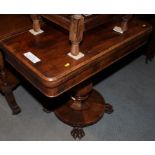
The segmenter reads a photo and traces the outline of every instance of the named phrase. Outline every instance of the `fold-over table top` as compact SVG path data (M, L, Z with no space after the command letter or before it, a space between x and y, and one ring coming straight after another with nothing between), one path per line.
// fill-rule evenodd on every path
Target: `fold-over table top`
M113 63L125 56L139 47L146 43L148 36L151 31L151 26L135 19L129 24L129 28L127 32L123 34L118 34L112 30L115 24L105 25L87 32L84 34L84 38L82 42L80 47L81 51L86 55L79 60L75 60L69 57L67 54L70 50L70 43L68 37L68 32L63 29L59 29L59 27L54 27L45 25L43 28L44 31L45 32L37 36L33 36L28 30L22 33L8 39L4 40L1 44L5 52L6 60L18 71L32 84L44 94L49 97L54 97L66 91L85 80L94 75L108 66ZM28 52L30 52L38 58L41 60L35 64L23 55Z

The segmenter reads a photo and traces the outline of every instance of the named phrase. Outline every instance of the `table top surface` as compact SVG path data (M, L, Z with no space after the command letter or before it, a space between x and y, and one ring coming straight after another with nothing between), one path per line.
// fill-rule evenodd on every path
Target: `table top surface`
M28 31L24 32L1 42L2 47L5 51L7 61L15 67L20 73L43 93L47 96L50 97L58 96L60 94L76 85L95 74L126 55L130 53L130 52L144 44L147 40L147 38L151 30L151 26L146 24L144 28L144 22L133 20L129 25L128 31L123 34L118 34L112 30L115 24L106 25L90 31L84 34L84 38L82 42L80 47L81 51L86 55L79 60L75 60L69 57L67 54L70 50L70 43L68 37L68 32L63 29L53 26L54 27L45 25L43 28L44 32L38 36L34 36ZM23 55L27 52L31 52L42 61L36 63L32 62Z
M20 15L16 14L12 15L8 14L1 14L0 17L0 40L4 39L12 35L16 34L25 30L28 30L31 26L32 28L32 22L29 16L27 15ZM13 21L13 25L12 23Z

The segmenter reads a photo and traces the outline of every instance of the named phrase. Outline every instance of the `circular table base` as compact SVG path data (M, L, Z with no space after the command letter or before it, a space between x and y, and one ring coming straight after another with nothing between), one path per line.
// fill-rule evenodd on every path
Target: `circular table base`
M105 103L104 99L97 91L93 90L89 95L88 99L82 102L84 103L81 104L85 104L87 108L83 108L82 110L77 110L73 109L71 105L74 104L75 100L71 99L65 104L59 108L55 110L55 115L63 122L75 128L71 131L71 135L75 138L82 138L85 134L82 128L93 124L100 120L104 113L107 112L107 105L110 105ZM110 111L112 112L111 108ZM112 106L111 107L112 109Z

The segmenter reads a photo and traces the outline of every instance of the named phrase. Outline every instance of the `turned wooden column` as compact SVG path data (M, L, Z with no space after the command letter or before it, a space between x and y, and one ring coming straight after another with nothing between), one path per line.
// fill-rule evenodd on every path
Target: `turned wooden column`
M73 90L69 101L65 104L59 108L55 110L55 113L58 118L65 123L73 127L73 131L72 129L71 134L72 135L74 139L80 139L85 136L85 131L84 133L83 127L91 125L95 123L101 119L105 112L110 113L113 111L111 105L105 103L104 98L95 90L93 90L93 86L91 81L89 80L87 80L75 87L74 90Z
M132 17L134 15L126 15L122 17L121 27L123 31L123 32L127 31L128 27L128 23Z
M16 102L15 98L12 91L13 87L17 85L18 82L17 81L15 77L9 72L5 69L4 64L2 52L0 50L0 90L4 95L10 108L11 108L13 114L17 114L21 112L21 110L17 103Z
M33 14L31 15L30 15L33 22L33 29L35 32L39 32L41 29L39 17L39 15Z
M74 90L72 95L71 98L74 102L71 102L70 107L75 110L83 110L89 107L87 103L85 103L85 100L87 100L89 95L91 92L93 87L92 82L88 81L84 83L83 83L75 88L75 90Z
M69 38L71 42L71 51L70 51L72 55L77 56L79 53L80 52L79 45L82 40L83 36L84 26L84 17L81 15L75 14L77 15L73 15L71 18L71 22L70 29Z

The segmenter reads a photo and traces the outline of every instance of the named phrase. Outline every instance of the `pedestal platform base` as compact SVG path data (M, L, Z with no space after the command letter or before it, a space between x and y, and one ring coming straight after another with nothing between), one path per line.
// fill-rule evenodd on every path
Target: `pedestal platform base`
M92 125L101 119L105 112L110 113L113 111L111 106L110 105L105 103L104 98L96 91L94 90L90 92L89 97L85 100L83 101L82 105L79 109L74 107L78 107L77 104L78 104L77 101L72 98L65 104L59 108L55 111L55 115L63 122L73 127L73 131L72 129L71 134L76 140L76 138L81 139L85 134L82 128L86 126ZM79 106L81 105L79 102Z

